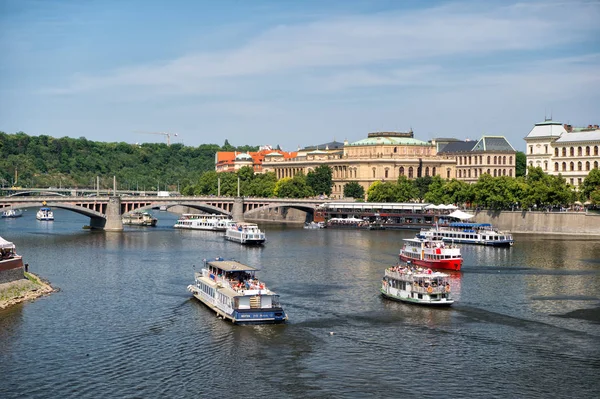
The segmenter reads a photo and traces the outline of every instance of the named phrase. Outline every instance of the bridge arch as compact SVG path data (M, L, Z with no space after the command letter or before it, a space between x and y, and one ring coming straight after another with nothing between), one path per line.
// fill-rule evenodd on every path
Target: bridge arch
M244 212L244 217L248 216L249 217L257 213L270 210L271 209L279 208L287 210L288 209L295 209L306 213L314 218L314 214L319 204L294 203L290 204L276 203L271 204L265 204L264 206L260 206Z
M174 206L183 206L191 208L207 213L213 213L231 216L232 214L231 212L221 208L207 204L197 203L187 203L184 201L177 201L179 202L167 203L162 202L160 203L155 203L138 207L131 210L128 213L135 211L144 211L154 209L159 209L164 206L167 209Z
M99 212L92 209L88 209L80 206L67 203L56 203L48 202L44 205L42 205L38 202L33 202L29 203L16 203L11 206L12 209L39 208L43 206L68 210L91 218L92 219L100 219L105 220L105 215Z

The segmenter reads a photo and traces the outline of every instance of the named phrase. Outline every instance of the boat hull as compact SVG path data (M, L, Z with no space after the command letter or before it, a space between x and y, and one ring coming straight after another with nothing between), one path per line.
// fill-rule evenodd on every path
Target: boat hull
M384 298L400 302L408 303L417 305L439 307L447 307L451 306L454 302L454 300L430 300L418 299L407 297L401 297L390 294L382 288L379 290Z
M156 219L148 220L143 220L131 219L123 218L122 221L123 225L142 226L154 227L158 224Z
M264 239L245 239L243 238L226 235L225 238L227 240L245 245L260 245L264 244L266 240Z
M415 265L427 268L435 269L439 269L459 271L461 268L462 263L462 259L445 259L435 260L417 259L403 255L404 254L400 253L399 259L404 262L410 262Z
M213 311L219 316L235 324L278 324L285 323L288 317L282 308L258 309L234 309L232 313L228 313L219 308L211 303L206 301L202 296L194 292L193 296L204 305Z
M445 238L444 236L443 241L447 243L454 243L467 244L478 245L498 247L509 247L513 245L514 241L497 241L479 240L457 239Z

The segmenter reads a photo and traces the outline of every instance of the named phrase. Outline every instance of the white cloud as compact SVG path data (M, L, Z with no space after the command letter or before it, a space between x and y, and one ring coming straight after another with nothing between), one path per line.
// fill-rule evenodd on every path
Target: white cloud
M50 89L50 93L63 94L119 88L150 89L159 94L232 94L238 92L238 84L244 85L253 79L269 80L281 76L290 78L295 82L321 82L321 77L329 72L331 80L324 86L314 87L329 90L341 90L351 87L396 84L415 78L421 79L429 73L438 71L440 62L450 59L459 62L461 57L501 56L515 51L527 56L527 52L547 49L577 41L598 33L597 22L600 12L600 8L590 3L576 2L572 3L531 3L506 6L475 7L472 3L457 3L425 10L395 12L335 18L304 24L273 26L235 49L184 55L178 58L145 65L123 66L99 76L82 74L75 76L67 86ZM288 81L286 87L293 91L292 82ZM297 90L303 91L307 88L299 84Z

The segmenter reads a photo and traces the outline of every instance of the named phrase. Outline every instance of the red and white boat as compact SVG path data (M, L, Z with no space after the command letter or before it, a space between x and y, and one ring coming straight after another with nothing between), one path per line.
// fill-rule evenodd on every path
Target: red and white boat
M453 244L446 243L440 238L418 236L410 239L403 239L404 243L399 255L400 260L406 262L410 262L414 265L433 269L460 270L462 263L462 255L459 247Z

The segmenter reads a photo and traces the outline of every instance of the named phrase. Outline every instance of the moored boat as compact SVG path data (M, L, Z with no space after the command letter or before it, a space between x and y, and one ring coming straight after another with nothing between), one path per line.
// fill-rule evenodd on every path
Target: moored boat
M183 214L177 221L173 227L175 228L200 230L211 231L225 231L231 225L235 224L229 215L206 214Z
M423 305L438 306L448 306L453 305L454 301L451 295L451 286L449 280L449 275L427 269L414 268L408 264L404 266L399 265L387 268L384 275L380 291L383 296L389 299L405 302Z
M17 254L14 243L8 241L0 237L0 271L3 275L3 281L9 281L24 277L23 276L23 270L24 264L21 256Z
M158 219L148 212L135 211L130 213L124 214L122 217L122 223L125 225L145 226L149 226L153 227L157 225Z
M436 226L429 229L425 229L421 230L420 234L429 237L441 237L443 241L450 242L502 247L511 247L514 243L514 239L510 233L500 231L488 223L478 223L454 222L442 227Z
M1 215L2 218L14 218L21 217L23 212L22 211L21 209L8 209L4 211L3 211Z
M242 222L238 222L229 226L225 232L225 239L247 245L261 245L266 241L266 237L265 233L260 230L257 224L251 223Z
M400 260L404 262L410 261L415 265L427 268L454 270L460 270L462 263L462 257L460 249L457 245L444 242L440 237L424 237L418 234L415 238L403 239L404 243L399 255Z
M48 207L43 207L39 209L39 210L36 214L36 219L42 221L53 221L54 219L53 211Z
M304 224L304 229L322 229L326 227L325 223L323 222L316 222L312 221L312 222Z
M233 260L225 260L221 257L214 260L204 261L204 266L200 272L196 272L194 284L188 285L188 290L200 301L223 318L237 324L257 324L282 323L286 321L288 317L282 308L279 301L279 295L268 289L264 283L255 277L255 273L258 269Z

